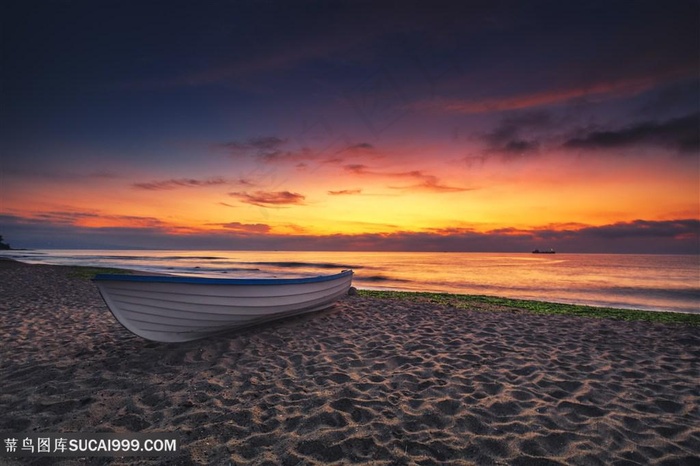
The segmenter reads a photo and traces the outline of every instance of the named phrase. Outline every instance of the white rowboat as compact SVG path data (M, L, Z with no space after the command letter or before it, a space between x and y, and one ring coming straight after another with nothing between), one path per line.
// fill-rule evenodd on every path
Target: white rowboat
M317 311L330 307L338 299L349 291L353 274L352 270L345 270L338 274L306 278L268 279L227 279L173 276L99 274L93 279L111 312L124 327L133 333L147 339L160 342L184 342L285 317Z

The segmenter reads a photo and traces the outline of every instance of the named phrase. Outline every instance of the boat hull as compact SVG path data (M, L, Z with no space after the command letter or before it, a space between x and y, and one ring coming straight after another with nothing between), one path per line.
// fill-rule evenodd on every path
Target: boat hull
M94 280L105 302L116 319L128 330L141 337L158 342L184 342L277 319L326 309L348 292L354 272L347 270L335 275L293 279L213 279L193 277L119 275L97 275Z

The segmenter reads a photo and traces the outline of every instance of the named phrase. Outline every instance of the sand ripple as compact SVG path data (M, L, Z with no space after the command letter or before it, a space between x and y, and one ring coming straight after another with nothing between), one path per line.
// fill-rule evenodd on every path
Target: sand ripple
M131 335L112 319L90 281L68 275L62 267L2 265L0 315L1 358L0 431L134 432L139 431L179 431L182 439L182 454L173 460L141 459L139 464L305 464L350 463L393 464L501 464L524 465L696 464L700 453L700 395L697 384L700 373L700 330L689 327L503 312L464 311L430 304L368 299L356 296L344 298L333 311L289 320L222 337L176 345L155 344ZM120 459L87 458L64 464L134 464Z

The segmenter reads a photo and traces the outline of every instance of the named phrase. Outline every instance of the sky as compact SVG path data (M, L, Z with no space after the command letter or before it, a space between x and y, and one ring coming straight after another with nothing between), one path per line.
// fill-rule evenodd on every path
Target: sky
M114 248L523 252L553 248L560 252L627 253L700 253L700 1L364 1L272 1L28 0L4 3L1 21L0 94L0 235L15 248Z

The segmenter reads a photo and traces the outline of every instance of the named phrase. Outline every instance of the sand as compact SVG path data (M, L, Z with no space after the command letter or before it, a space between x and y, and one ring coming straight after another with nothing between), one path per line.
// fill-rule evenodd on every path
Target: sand
M694 327L561 316L540 316L503 308L502 312L464 311L441 305L347 296L333 309L214 338L182 344L159 344L131 335L114 320L90 280L72 275L70 268L1 261L0 266L0 432L179 432L182 450L174 458L116 458L94 457L61 460L58 464L267 464L272 465L337 464L583 465L700 464L700 328ZM5 464L57 464L57 458L0 459Z

